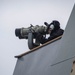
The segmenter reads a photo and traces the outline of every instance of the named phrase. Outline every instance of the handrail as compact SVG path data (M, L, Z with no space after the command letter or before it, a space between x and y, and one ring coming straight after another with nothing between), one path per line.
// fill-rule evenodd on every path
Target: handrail
M58 37L47 42L41 45L34 48L29 51L16 56L14 57L17 58L21 58L23 56L35 51L42 47L47 45L63 37L62 36L62 35Z

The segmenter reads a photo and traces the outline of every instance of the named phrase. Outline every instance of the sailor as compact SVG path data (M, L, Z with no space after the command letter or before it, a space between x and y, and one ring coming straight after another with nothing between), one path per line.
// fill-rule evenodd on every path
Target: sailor
M40 34L38 38L41 44L43 44L59 36L63 34L64 30L60 28L60 23L56 20L52 21L52 23L48 24L47 25L47 31L46 32L49 36L50 37L45 37L48 35L45 36L41 35ZM46 23L46 22L45 21L45 23Z

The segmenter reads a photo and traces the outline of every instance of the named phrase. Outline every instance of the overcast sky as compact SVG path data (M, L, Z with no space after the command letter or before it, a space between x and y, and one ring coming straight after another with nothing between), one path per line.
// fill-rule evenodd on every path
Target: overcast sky
M25 40L19 40L15 35L15 30L16 28L27 27L31 25L29 24L37 25L37 24L42 26L45 21L49 23L53 20L58 20L60 22L62 30L63 28L64 30L66 25L72 10L74 4L74 0L0 0L0 59L1 57L0 62L0 75L12 75L15 67L16 61L17 60L14 56L22 53L29 50L28 48L27 41Z

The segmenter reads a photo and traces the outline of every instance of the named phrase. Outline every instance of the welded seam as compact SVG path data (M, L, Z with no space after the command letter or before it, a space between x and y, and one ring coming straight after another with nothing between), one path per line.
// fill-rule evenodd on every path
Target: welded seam
M74 55L73 57L63 60L51 65L51 66L55 66L56 65L64 62L73 58L75 58L75 56Z

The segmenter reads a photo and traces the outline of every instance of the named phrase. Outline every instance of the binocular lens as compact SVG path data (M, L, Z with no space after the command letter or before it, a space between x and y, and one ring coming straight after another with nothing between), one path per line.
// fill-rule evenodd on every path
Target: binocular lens
M21 29L15 29L15 35L17 36L21 36L21 32L20 34Z

